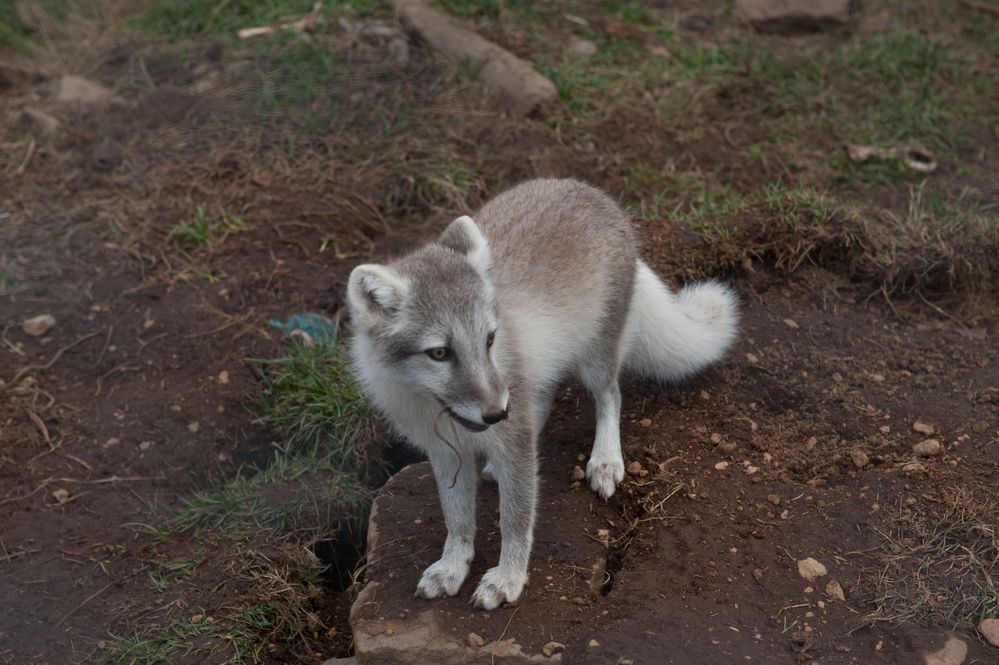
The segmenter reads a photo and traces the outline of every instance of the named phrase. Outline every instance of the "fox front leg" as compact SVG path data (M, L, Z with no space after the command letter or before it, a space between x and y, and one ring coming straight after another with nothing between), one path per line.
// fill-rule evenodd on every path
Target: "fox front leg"
M447 530L447 534L441 558L425 570L417 586L416 596L431 599L442 595L453 596L457 594L469 571L470 564L474 556L475 516L475 504L477 480L474 459L466 459L459 465L459 459L451 450L433 451L429 456L439 494L441 506Z
M486 572L473 595L474 606L487 610L494 609L504 602L514 603L518 600L528 579L528 563L533 541L533 533L538 490L538 484L534 446L530 445L528 450L504 451L493 459L492 466L499 486L500 506L501 550L499 564Z

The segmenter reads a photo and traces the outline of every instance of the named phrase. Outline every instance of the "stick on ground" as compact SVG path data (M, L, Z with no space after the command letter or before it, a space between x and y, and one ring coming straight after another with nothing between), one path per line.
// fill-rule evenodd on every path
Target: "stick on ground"
M479 78L498 96L501 106L513 115L522 117L543 109L557 101L558 93L551 81L539 73L530 65L494 43L471 31L453 23L447 14L431 7L423 0L393 0L398 19L408 28L416 33L434 49L455 63L469 62L477 69Z

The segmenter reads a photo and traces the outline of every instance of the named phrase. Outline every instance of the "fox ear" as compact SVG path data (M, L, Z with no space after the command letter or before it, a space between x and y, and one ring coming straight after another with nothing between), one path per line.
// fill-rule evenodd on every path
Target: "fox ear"
M357 267L351 272L348 283L348 299L354 316L362 323L370 325L389 317L397 312L409 290L408 281L386 265L365 264Z
M471 264L479 270L484 270L488 266L490 253L488 242L472 218L466 215L454 220L441 235L438 242L442 245L464 255Z

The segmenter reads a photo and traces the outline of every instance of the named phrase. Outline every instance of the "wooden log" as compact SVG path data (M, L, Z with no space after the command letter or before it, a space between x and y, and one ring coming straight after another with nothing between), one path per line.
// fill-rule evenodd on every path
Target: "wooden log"
M395 11L400 22L438 52L455 63L469 62L476 69L478 77L496 94L500 106L512 115L522 117L534 113L544 113L545 109L557 101L558 92L550 80L536 71L532 66L501 47L474 32L453 23L447 14L431 7L423 0L394 0Z

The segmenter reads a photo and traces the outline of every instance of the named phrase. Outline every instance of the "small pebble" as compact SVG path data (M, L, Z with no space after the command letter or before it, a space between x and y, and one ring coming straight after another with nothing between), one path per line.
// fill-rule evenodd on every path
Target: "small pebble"
M652 420L648 418L645 418L639 421L639 425L644 428L649 428L652 424Z
M710 437L711 442L714 444L720 444L722 441L722 435L719 433L712 433Z
M25 334L32 336L39 336L43 335L53 328L56 324L55 318L50 314L43 314L24 320L22 324L22 329Z
M468 642L471 647L476 648L480 648L485 645L485 641L483 637L474 632L470 632L467 637Z
M808 557L808 558L797 561L797 568L800 576L810 582L814 581L819 577L825 576L828 572L825 566L814 558Z
M70 496L69 491L63 488L60 488L53 491L52 494L53 498L60 504L63 504L67 502Z
M542 647L542 652L545 657L550 657L557 653L564 651L565 645L559 642L554 641L550 641Z
M717 470L724 470L728 468L729 464L729 462L723 460L716 463L714 468Z
M912 448L913 453L919 457L930 457L939 455L943 452L943 448L939 440L935 439L928 439L924 441L916 444Z
M627 473L632 476L638 476L642 475L643 468L640 462L636 461L632 461L627 464L626 469Z
M145 440L147 441L143 441L138 444L139 449L144 451L149 449L150 448L155 444L151 441Z
M859 450L851 450L849 454L850 458L856 468L861 469L865 467L869 464L869 457L866 452Z
M579 465L574 466L571 472L571 479L574 481L582 481L585 477L585 472Z
M845 601L845 593L840 583L837 580L833 579L826 584L825 591L829 597L839 601Z
M737 449L737 444L732 442L727 442L719 444L718 449L722 454L731 454Z
M219 372L218 377L217 377L220 384L228 384L230 379L229 374L227 371L224 370Z
M192 422L187 425L187 429L192 433L196 433L199 431L200 427L199 423L195 421L196 422Z
M767 498L769 502L776 506L781 504L781 499L778 495L770 494Z
M589 648L590 647L597 647L599 646L599 642L595 639L591 639L588 643Z
M926 423L920 420L916 420L913 424L913 430L919 433L929 436L933 435L935 432L935 427L931 424Z
M979 630L985 639L994 647L999 648L999 619L995 618L988 618L981 621L979 625Z

